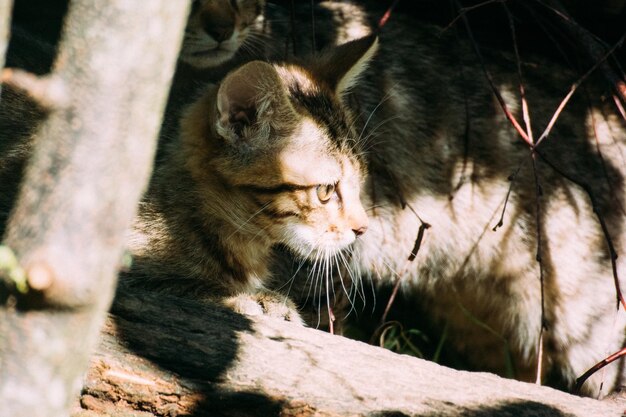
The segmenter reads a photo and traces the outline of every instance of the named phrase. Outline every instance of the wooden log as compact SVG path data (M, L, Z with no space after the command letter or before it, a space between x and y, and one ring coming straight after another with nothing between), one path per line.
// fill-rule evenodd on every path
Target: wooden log
M92 360L80 400L72 417L104 416L131 417L164 416L461 416L483 417L492 416L608 417L621 415L626 406L615 401L581 398L549 388L501 378L492 374L455 371L433 363L290 323L263 317L244 317L222 308L163 296L126 294L118 298L102 332L100 346Z

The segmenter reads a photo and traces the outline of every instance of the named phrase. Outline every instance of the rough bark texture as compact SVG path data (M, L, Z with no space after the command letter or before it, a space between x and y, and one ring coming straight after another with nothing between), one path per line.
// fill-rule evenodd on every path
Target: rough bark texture
M71 4L62 41L52 75L39 81L48 85L44 91L52 112L35 137L35 147L16 206L8 224L4 243L14 251L26 274L29 291L25 294L14 291L9 281L0 286L0 417L66 416L72 400L80 390L83 375L112 298L123 252L124 236L136 212L137 203L149 177L160 120L186 17L188 2L164 0L138 1L115 0L104 2L97 0L74 0Z
M435 364L311 329L272 319L243 317L220 308L167 297L150 295L126 295L118 297L101 336L100 346L92 361L80 400L72 417L114 416L118 417L181 416L451 416L479 417L496 416L602 417L621 416L625 404L577 397L548 388L500 378L492 374L455 371Z

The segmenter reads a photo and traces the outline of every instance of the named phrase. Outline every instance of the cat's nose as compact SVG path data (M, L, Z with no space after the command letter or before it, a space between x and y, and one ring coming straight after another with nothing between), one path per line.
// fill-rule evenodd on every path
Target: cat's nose
M213 26L211 27L206 27L205 29L206 33L212 37L212 38L218 42L223 42L231 38L234 32L234 26Z
M366 232L367 228L367 226L362 226L356 229L353 229L353 231L356 237L358 237L362 235Z

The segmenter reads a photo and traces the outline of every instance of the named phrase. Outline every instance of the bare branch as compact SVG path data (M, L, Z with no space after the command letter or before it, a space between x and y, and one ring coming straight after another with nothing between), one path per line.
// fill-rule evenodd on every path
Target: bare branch
M53 76L45 76L41 77L19 69L9 68L5 68L0 74L0 83L9 85L26 93L38 104L44 108L52 110L64 108L69 105L70 98L65 84L59 77Z
M626 38L626 32L613 47L608 50L602 58L598 61L571 86L570 90L559 105L546 128L535 144L535 148L539 146L549 135L553 127L565 106L581 84L604 62L616 49L620 47Z
M607 225L601 213L592 189L588 184L578 181L570 175L560 169L544 154L540 150L535 149L535 153L541 157L543 161L549 165L552 169L571 182L583 189L590 199L594 213L601 227L609 251L616 294L617 305L618 309L620 304L626 311L626 301L621 290L619 276L617 266L617 253Z
M402 268L398 273L397 279L381 319L382 326L385 322L385 321L398 293L402 280L410 265L416 257L420 248L424 237L425 231L431 227L431 225L423 221L414 209L407 203L406 205L415 215L420 222L420 224L414 246L410 254Z
M472 45L479 59L481 67L493 92L497 99L505 115L522 138L532 149L534 143L521 126L515 117L510 111L497 87L496 87L490 72L487 69L483 58L468 21L466 16L462 13L461 17L463 20Z
M559 0L542 0L538 2L546 7L561 18L565 28L569 31L575 41L585 52L592 62L595 62L594 68L600 66L602 72L622 101L626 104L626 80L619 77L606 61L607 57L612 54L615 48L613 48L607 53L605 47L599 42L597 38L571 18L564 7ZM624 36L619 40L618 45L622 43Z
M607 365L622 357L626 356L626 347L610 355L606 358L596 364L588 370L581 376L576 380L576 384L573 391L577 394L581 391L580 390L588 378L598 371L603 368Z
M466 14L472 11L490 4L497 3L503 3L508 0L486 0L478 4L466 7L461 7L457 3L458 14L443 30L447 30L454 25L455 25L458 20L462 18L465 19Z

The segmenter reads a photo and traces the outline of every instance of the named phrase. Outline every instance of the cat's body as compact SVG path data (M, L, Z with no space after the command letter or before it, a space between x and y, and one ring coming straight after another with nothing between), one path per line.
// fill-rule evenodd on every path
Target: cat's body
M569 389L577 376L624 345L624 312L617 313L616 293L607 241L591 203L592 197L618 254L626 250L624 226L624 175L626 156L626 133L622 123L604 103L586 101L602 95L589 83L570 102L533 160L529 148L505 117L471 48L451 35L397 17L392 28L382 36L383 47L355 88L346 110L360 117L355 124L367 153L368 169L362 201L370 217L370 230L357 243L350 267L379 283L401 280L404 293L415 298L434 324L448 328L446 344L466 357L466 367L510 375L506 355L512 358L515 378L534 381L541 360L541 381ZM577 76L541 60L522 66L535 137L540 134ZM519 82L515 60L511 56L484 51L485 59L510 110L521 120L521 102L517 96ZM582 391L597 396L603 383L604 394L621 383L621 364L615 364L591 378ZM298 279L310 279L297 262L290 272L278 266L283 275L277 280L284 286L298 269ZM414 262L407 263L422 224L429 225ZM619 276L624 275L623 255L618 261ZM315 266L312 275L325 275L327 271ZM311 99L307 106L320 106L321 99ZM539 232L541 264L536 261ZM503 225L494 231L495 227L504 211ZM290 260L278 259L278 264L289 264Z
M503 352L508 347L519 379L535 380L542 319L544 324L542 381L571 388L576 377L624 345L625 313L618 313L609 248L586 190L590 191L619 255L626 251L625 219L626 127L608 106L598 102L599 92L588 84L571 100L534 158L540 193L539 200L530 150L506 118L484 76L473 50L449 34L440 36L436 29L403 26L402 19L394 22L399 32L383 33L380 52L354 92L368 151L369 170L363 202L370 216L370 229L357 244L355 266L377 282L402 280L402 288L419 302L436 324L449 327L447 343L464 355L470 368L505 374L506 362ZM577 76L541 61L522 67L535 137L542 131ZM496 53L484 56L509 109L522 121L515 60ZM589 395L598 395L602 381L606 392L621 382L621 364L615 364L592 377L583 390ZM429 225L415 260L406 267L423 221ZM537 260L537 229L541 237L542 278ZM500 229L492 230L500 218L509 188L511 192ZM618 261L619 275L626 275L622 256Z
M506 119L484 77L472 49L451 36L440 37L435 28L415 28L402 32L403 21L396 21L402 36L392 32L382 37L383 48L354 90L348 113L361 116L354 126L362 130L359 139L366 150L369 174L365 179L364 206L370 208L370 229L357 244L351 267L378 281L403 280L403 289L418 298L434 322L450 328L448 343L467 357L469 367L504 373L503 348L508 347L519 379L535 379L542 319L544 326L542 379L569 387L575 378L598 361L622 346L624 339L624 316L617 313L610 257L602 230L584 188L590 189L619 254L624 247L623 208L624 129L615 118L606 123L602 111L575 96L534 158L539 187L537 189L529 149ZM542 61L525 80L533 125L544 127L575 77L556 72ZM332 98L327 88L315 87L325 79L316 76L329 61L308 64L308 71L286 66L300 88L288 90L306 112L320 112ZM515 98L518 82L515 61L504 55L485 54L509 108L518 115L520 104ZM208 251L223 257L214 245L194 256L190 249L202 246L192 228L173 232L186 243L173 252L180 262L172 262L173 270L191 270L201 264ZM263 261L260 276L266 275L273 241L255 237L256 231L245 246L243 240L229 247L249 261ZM584 392L597 394L602 380L608 390L620 382L618 365L593 377ZM337 110L319 117L311 133L333 130L333 124L345 117ZM429 225L415 261L405 266L423 221ZM219 195L212 210L234 210L236 204ZM221 292L230 293L244 289L226 274ZM537 228L540 232L543 275L543 293L537 253ZM497 231L492 231L503 210L509 186L511 190L503 224ZM202 223L199 209L191 203L185 216ZM235 222L245 225L257 216L250 209ZM161 200L174 203L178 192L171 189L177 175L167 181L172 194ZM595 122L603 157L598 154L591 134ZM167 251L156 250L150 263L167 256ZM223 274L226 269L211 269L201 275ZM208 222L209 229L217 231L217 226ZM300 159L308 158L304 147ZM193 194L182 200L194 201ZM543 191L537 201L536 189ZM508 178L515 173L513 185Z

